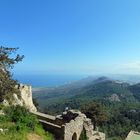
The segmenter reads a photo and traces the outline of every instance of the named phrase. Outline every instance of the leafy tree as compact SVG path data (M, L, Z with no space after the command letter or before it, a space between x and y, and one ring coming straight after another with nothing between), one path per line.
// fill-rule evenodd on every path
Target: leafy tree
M10 48L1 46L0 49L0 101L1 103L4 99L5 98L9 100L11 99L11 93L17 93L18 95L18 90L14 87L17 85L17 81L12 79L12 75L10 70L14 67L15 64L21 61L24 57L22 54L22 56L18 54L16 54L16 50L17 52L18 48Z
M96 126L99 125L100 126L107 121L108 117L107 118L107 114L103 109L103 108L100 103L97 103L93 102L93 103L86 105L83 107L82 106L82 110L81 108L82 112L86 114L86 116L92 120L94 127L95 130L96 128Z

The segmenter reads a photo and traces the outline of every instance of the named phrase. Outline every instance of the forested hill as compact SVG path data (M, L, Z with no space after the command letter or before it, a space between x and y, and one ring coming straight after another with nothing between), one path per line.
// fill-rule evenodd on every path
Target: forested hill
M99 121L102 121L102 118L106 119L106 121L103 125L99 124L98 125L100 130L106 134L106 138L109 140L121 140L125 139L128 133L132 130L136 131L140 131L140 84L133 84L133 85L128 83L110 79L110 78L105 77L101 77L96 79L91 79L93 78L89 77L87 79L76 82L68 85L55 88L48 89L46 88L38 89L34 89L34 96L39 104L40 110L41 110L46 113L58 114L64 111L65 107L68 107L74 109L81 109L87 107L86 111L89 113L94 112L94 113L97 118L99 118ZM106 115L101 117L97 115L103 114L105 113ZM98 109L98 103L100 107Z
M117 80L113 80L109 78L105 77L95 78L88 77L88 78L76 82L71 84L55 88L44 88L34 89L33 94L34 98L36 99L39 104L40 108L44 110L45 109L49 107L50 108L56 106L57 111L63 111L66 106L68 106L74 108L79 108L81 105L82 104L95 100L102 100L112 102L140 102L140 84L131 85L128 83L122 82ZM59 103L59 107L57 106Z

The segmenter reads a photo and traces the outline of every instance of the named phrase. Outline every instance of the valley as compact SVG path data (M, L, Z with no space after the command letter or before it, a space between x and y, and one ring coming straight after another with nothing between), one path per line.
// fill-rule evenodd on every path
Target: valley
M123 140L131 130L140 131L140 84L136 83L134 84L112 79L107 77L100 77L96 78L91 78L83 79L79 81L66 85L54 88L42 88L34 89L33 92L33 96L37 102L39 106L38 105L39 110L45 113L54 114L61 114L65 109L67 107L70 109L77 109L81 110L86 107L88 112L88 110L92 104L96 106L96 104L100 106L97 110L101 111L101 110L105 113L102 117L106 120L103 124L98 123L99 130L105 133L107 137L107 140ZM102 120L101 117L100 120Z

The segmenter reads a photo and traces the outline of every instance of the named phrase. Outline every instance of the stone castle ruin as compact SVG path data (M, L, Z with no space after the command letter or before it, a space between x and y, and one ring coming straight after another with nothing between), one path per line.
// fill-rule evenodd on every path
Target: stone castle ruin
M32 87L30 86L20 84L19 86L18 84L18 88L20 91L21 95L21 99L26 108L30 110L28 111L34 112L38 111L37 110L34 104L33 105L32 92Z
M84 129L88 140L105 140L105 134L100 132L96 131L93 130L93 124L92 124L90 119L85 116L85 114L84 114L79 111L71 110L69 110L65 112L64 111L62 115L54 116L49 115L38 112L34 112L34 114L38 117L40 121L43 125L46 130L51 132L56 135L56 140L79 140L80 137Z
M89 140L105 140L105 134L100 132L96 131L93 130L93 124L92 124L90 119L86 117L87 116L79 111L71 110L64 111L62 115L54 116L37 112L37 110L33 103L32 96L32 90L31 86L24 85L20 84L18 87L21 93L21 100L20 100L14 95L16 97L14 97L17 102L17 104L24 105L29 109L29 111L36 115L41 123L42 123L45 129L46 130L51 132L56 136L56 140L79 140L80 136L84 130L88 139Z

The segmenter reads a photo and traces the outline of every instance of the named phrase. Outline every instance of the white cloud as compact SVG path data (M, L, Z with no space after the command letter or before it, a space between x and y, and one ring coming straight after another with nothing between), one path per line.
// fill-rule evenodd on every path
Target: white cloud
M140 61L134 61L132 62L133 61L122 64L119 64L116 69L118 72L116 73L130 74L140 74Z

